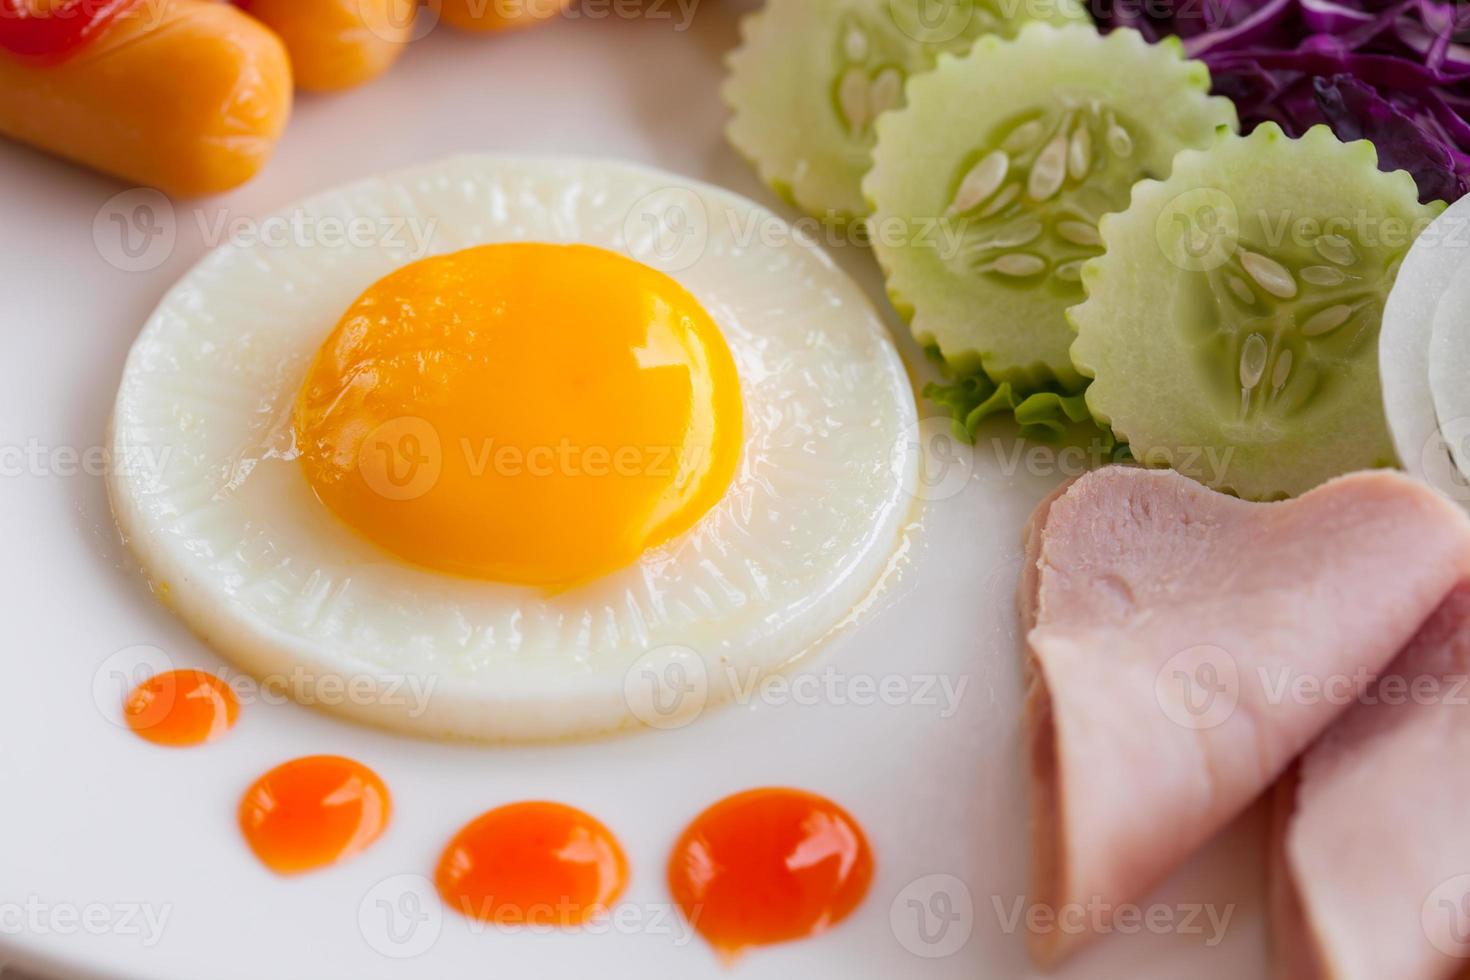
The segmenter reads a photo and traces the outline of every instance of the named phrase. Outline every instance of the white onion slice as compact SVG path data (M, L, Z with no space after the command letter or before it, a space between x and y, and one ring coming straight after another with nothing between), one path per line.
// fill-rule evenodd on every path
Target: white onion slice
M1470 196L1450 207L1419 237L1404 260L1385 307L1379 341L1380 366L1387 419L1401 464L1412 474L1428 482L1470 509ZM1451 454L1450 443L1455 444L1457 456Z
M1470 262L1466 262L1442 296L1436 309L1432 327L1429 363L1429 386L1434 402L1441 435L1457 468L1458 499L1470 501Z

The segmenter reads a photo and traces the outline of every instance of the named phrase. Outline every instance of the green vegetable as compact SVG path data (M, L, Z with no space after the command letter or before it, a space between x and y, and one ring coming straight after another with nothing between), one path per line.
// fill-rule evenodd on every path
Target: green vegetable
M1007 0L772 0L743 22L743 45L729 58L730 76L723 93L734 114L727 132L732 145L755 164L763 180L794 205L819 218L839 222L867 214L860 181L871 165L875 121L882 112L902 106L909 76L929 70L940 53L967 50L976 38L991 33L1012 37L1022 24L1038 19L1056 24L1089 22L1079 0L1035 0L1023 4Z
M1069 395L1057 392L1039 392L1023 397L1008 383L995 384L979 373L944 385L932 383L925 386L922 394L948 412L953 421L952 430L956 439L973 444L981 424L994 415L1010 415L1017 422L1024 437L1040 442L1054 442L1073 434L1089 433L1093 441L1117 460L1127 458L1127 448L1118 443L1111 430L1095 425L1082 395Z
M1378 338L1384 302L1413 239L1444 207L1419 205L1416 184L1405 172L1380 173L1371 143L1340 143L1325 126L1313 128L1296 141L1268 123L1248 137L1224 136L1210 150L1181 152L1167 181L1147 181L1134 188L1129 208L1099 226L1107 253L1082 270L1087 300L1069 313L1078 335L1072 351L1078 370L1094 379L1085 398L1095 418L1111 426L1145 464L1171 466L1211 485L1255 500L1297 495L1342 472L1393 464L1395 456L1384 415L1378 363Z
M943 56L933 72L916 77L909 86L907 107L878 119L874 166L863 186L875 209L870 224L874 250L887 275L890 297L922 344L937 346L953 375L983 373L998 386L1008 385L1018 408L1027 394L1050 392L1043 402L1052 419L1069 414L1059 400L1085 386L1069 355L1072 336L1064 311L1082 299L1081 264L1102 252L1096 224L1103 215L1126 206L1130 187L1140 178L1166 175L1176 153L1182 148L1208 146L1220 127L1235 128L1237 116L1228 100L1208 97L1209 73L1202 64L1185 60L1175 39L1149 46L1136 32L1120 30L1104 38L1084 26L1057 28L1032 23L1013 40L984 37L963 57Z

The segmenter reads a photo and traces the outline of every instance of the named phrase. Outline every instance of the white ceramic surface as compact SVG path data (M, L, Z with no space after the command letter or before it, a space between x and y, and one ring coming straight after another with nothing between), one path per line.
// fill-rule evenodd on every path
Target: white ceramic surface
M1012 435L1000 426L952 463L945 494L926 506L901 573L865 618L796 670L817 683L711 711L686 729L579 745L507 749L430 743L364 729L291 704L248 704L230 737L200 750L162 751L117 728L118 668L139 644L162 649L175 664L224 670L224 663L149 596L113 528L96 459L124 356L137 330L169 285L204 253L221 220L261 215L335 184L461 150L595 154L644 162L725 186L780 208L721 139L720 56L735 43L738 4L705 0L687 26L674 2L646 5L660 16L572 20L514 37L478 40L435 31L380 82L341 97L304 99L271 167L235 194L154 214L166 233L133 258L119 249L117 184L9 143L0 146L0 600L6 623L0 726L0 961L56 977L217 978L776 978L1014 978L1034 975L1010 912L1026 887L1025 803L1018 746L1019 654L1012 603L1022 521L1059 478L1048 454L1015 456ZM662 880L667 848L690 816L732 791L769 783L803 786L839 799L869 830L880 869L868 900L850 920L820 939L752 952L729 970L670 913ZM511 934L477 927L414 896L448 836L464 821L497 803L547 797L587 808L619 833L634 869L624 908L609 926L581 934ZM1254 977L1264 974L1258 815L1249 815L1142 905L1169 908L1179 928L1110 937L1055 975L1070 978ZM388 835L358 860L292 881L272 876L243 848L233 814L242 787L266 768L298 754L348 753L375 767L392 786L398 810ZM840 243L832 252L881 305L883 293L869 254ZM1232 917L1218 945L1206 916L1182 920L1194 903ZM919 380L929 372L913 343L899 343ZM902 704L865 703L883 679Z

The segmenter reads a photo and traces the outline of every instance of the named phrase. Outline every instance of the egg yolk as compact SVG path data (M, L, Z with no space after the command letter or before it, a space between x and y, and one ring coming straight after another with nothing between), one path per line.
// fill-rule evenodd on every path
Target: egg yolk
M413 263L376 282L350 306L312 363L296 404L294 431L307 478L319 499L359 534L413 563L449 573L551 588L565 587L626 565L648 549L688 529L722 497L736 470L742 438L743 413L736 367L719 329L691 295L668 276L615 253L593 247L514 243L482 246Z
M378 774L352 759L334 756L311 756L284 763L257 779L242 797L238 814L240 828L253 852L267 867L281 874L294 874L330 865L362 852L384 832L389 819L391 806L388 790Z
M468 824L454 837L442 855L436 871L436 887L445 903L469 918L497 924L572 927L609 908L623 890L627 879L627 860L612 833L595 818L572 807L550 802L525 802L493 809Z
M230 687L216 675L196 670L175 670L160 673L139 684L131 691L124 704L124 720L135 733L155 744L173 747L194 746L219 738L231 728L237 719L239 708L238 699Z
M755 789L725 799L700 814L680 837L669 860L668 879L672 895L694 928L720 952L733 956L749 946L775 943L816 935L846 918L863 900L873 876L873 857L861 829L847 813L829 800L796 789Z

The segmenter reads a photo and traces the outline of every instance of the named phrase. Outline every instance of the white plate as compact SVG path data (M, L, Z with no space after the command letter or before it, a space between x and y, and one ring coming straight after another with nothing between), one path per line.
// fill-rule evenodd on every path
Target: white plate
M11 144L0 145L2 357L0 361L0 576L8 681L0 687L0 960L62 977L212 978L709 977L1013 978L1033 973L1009 913L1026 888L1025 804L1017 732L1020 656L1012 607L1020 527L1032 507L1059 479L1045 457L1013 459L1010 432L998 427L955 464L951 495L927 505L906 569L867 619L802 665L820 694L722 707L682 730L565 747L488 748L419 742L354 726L290 704L248 704L231 736L202 750L160 751L116 727L115 653L140 644L158 646L180 665L226 666L149 596L113 529L100 477L76 470L72 455L100 445L126 348L161 294L202 255L219 219L261 215L329 186L461 150L591 153L645 162L776 203L723 141L718 85L741 4L702 4L687 31L675 30L679 8L665 1L647 6L674 18L578 20L499 40L432 34L382 81L346 96L304 99L272 166L242 191L173 212L174 243L161 236L127 273L106 204L122 187ZM662 880L667 849L689 816L734 790L784 783L828 793L861 819L875 846L879 871L870 897L854 917L822 938L752 952L730 971L670 913ZM624 911L600 934L511 934L482 929L427 902L417 918L402 888L430 870L449 834L484 808L527 797L563 800L595 813L621 836L634 871ZM351 863L294 880L275 878L250 856L235 831L234 808L244 785L269 766L299 754L347 753L377 768L395 792L396 819L385 839ZM1143 905L1208 904L1233 915L1220 943L1185 929L1110 937L1056 975L1070 978L1263 975L1257 817L1247 818ZM832 252L882 304L881 285L867 253L845 245ZM888 679L911 703L863 705L865 684ZM904 353L920 379L928 369L895 320ZM949 715L939 681L966 687ZM146 927L148 913L167 919L156 937Z

